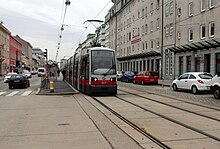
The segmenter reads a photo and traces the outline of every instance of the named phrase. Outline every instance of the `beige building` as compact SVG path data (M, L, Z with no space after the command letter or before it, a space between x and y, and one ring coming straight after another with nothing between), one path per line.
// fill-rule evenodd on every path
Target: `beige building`
M0 23L0 76L4 76L8 69L9 65L9 52L10 42L10 38L11 32Z
M140 71L145 70L154 70L160 72L160 77L164 79L172 79L181 74L188 71L205 71L215 74L217 70L220 70L220 39L219 30L220 28L218 19L219 11L220 0L158 0L111 0L114 4L110 10L109 29L109 46L117 51L117 56L119 65L118 68L123 71L130 70Z

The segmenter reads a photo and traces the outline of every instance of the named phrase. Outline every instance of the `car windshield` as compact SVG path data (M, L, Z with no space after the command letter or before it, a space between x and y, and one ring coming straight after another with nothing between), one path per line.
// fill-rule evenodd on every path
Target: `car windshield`
M44 69L39 69L38 72L44 72Z
M134 72L126 72L126 74L129 74L134 75Z
M11 76L17 74L15 73L9 73L5 76Z
M202 79L212 79L214 77L210 74L199 74L198 76Z
M157 73L155 72L147 72L146 75L149 76L157 76Z
M21 75L12 75L11 78L14 79L19 79L24 77Z
M23 70L23 73L31 73L27 70Z

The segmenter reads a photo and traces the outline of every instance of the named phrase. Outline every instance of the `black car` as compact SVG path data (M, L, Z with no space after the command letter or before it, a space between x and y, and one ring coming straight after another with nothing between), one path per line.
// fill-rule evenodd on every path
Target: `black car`
M29 80L25 75L21 74L15 74L17 75L12 75L9 80L8 85L9 85L9 89L17 87L20 88L20 87L24 88L28 88L30 85L30 81Z

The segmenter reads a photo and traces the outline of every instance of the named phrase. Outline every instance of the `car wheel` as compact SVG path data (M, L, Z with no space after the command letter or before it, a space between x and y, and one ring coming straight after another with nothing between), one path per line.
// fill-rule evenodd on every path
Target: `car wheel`
M198 90L196 86L193 86L192 85L191 90L193 94L197 94L198 92Z
M144 81L142 79L141 84L142 85L144 85Z
M220 99L220 91L219 87L215 87L214 90L213 94L215 99Z
M172 89L173 87L173 91L178 91L178 88L176 84L173 84Z
M137 81L133 80L133 84L136 84L136 82Z

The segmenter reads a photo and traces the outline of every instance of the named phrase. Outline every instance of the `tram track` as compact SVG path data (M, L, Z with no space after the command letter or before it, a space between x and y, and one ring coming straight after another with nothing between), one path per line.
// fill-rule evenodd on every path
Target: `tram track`
M155 137L153 136L149 133L148 133L140 127L126 118L124 117L120 114L105 104L95 97L93 96L90 97L92 98L101 105L117 117L133 128L146 137L156 144L164 149L171 149L170 147L165 144Z
M113 97L115 98L131 105L141 109L145 111L153 114L159 117L169 121L185 128L199 134L203 135L203 136L214 140L218 142L220 142L220 140L219 136L205 131L192 125L187 124L183 122L177 120L173 118L146 108L140 104L135 103L131 101L129 101L122 97L121 98L119 93L119 96L117 95ZM106 104L96 97L92 96L93 99L101 105L120 119L145 136L163 148L171 148L165 144L152 134L148 132L141 126L140 126L131 120L128 119L124 116L117 112L117 110L113 110L114 107L111 108L108 104ZM123 90L119 90L129 95L135 96L142 99L147 100L151 100L149 101L155 102L159 104L180 110L199 118L200 117L214 121L216 121L216 123L220 123L220 119L216 118L206 115L196 112L192 110L188 110L177 106L159 101L156 100L148 97L146 97L143 95L138 95L134 93ZM220 110L216 108L213 108L208 106L204 106L199 104L189 102L185 101L187 102L181 100L181 102L184 102L188 104L193 104L194 106L198 106L204 108L210 109L212 110L216 110L216 112L219 112ZM170 97L165 97L168 98Z
M192 127L183 123L168 117L159 113L152 111L141 106L126 100L120 97L116 96L118 99L123 100L123 101L133 105L140 108L144 110L152 113L165 119L173 122L187 128L204 135L215 140L220 142L220 138L207 133L198 129L194 127ZM129 94L145 99L161 104L174 108L199 116L209 119L219 122L220 122L220 119L215 118L202 114L192 111L188 110L175 106L172 105L167 103L161 102L157 100L147 97L140 95L135 94L127 91L121 90L122 91ZM201 105L192 103L190 103L191 104L205 108L211 109L213 110L217 110L215 111L220 112L220 110L215 108L213 108L206 106ZM186 103L190 104L188 103L190 102L186 102ZM175 99L174 97L173 99Z

